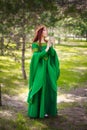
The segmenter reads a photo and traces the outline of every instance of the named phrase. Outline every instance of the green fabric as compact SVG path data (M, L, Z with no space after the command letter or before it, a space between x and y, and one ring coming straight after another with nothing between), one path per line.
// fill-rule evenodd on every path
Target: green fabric
M33 42L35 43L32 43L32 47L33 53L31 60L30 66L29 81L29 91L27 100L28 104L28 116L31 117L35 118L39 117L40 118L44 118L44 115L47 114L51 115L52 116L56 116L57 114L57 81L59 77L60 73L59 62L57 54L54 48L52 47L51 46L48 52L45 51L46 47L46 43L43 43L41 47L40 48L37 42Z

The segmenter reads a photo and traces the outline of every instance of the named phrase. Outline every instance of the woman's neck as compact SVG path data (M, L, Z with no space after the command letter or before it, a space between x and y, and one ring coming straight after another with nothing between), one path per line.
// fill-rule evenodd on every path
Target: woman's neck
M42 43L44 43L45 42L44 37L42 37L41 42Z

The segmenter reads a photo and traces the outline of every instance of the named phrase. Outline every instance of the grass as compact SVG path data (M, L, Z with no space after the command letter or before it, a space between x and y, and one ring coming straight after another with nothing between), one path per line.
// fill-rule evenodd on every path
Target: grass
M24 89L27 89L27 85L28 81L25 81L22 77L21 66L21 62L15 62L14 59L8 56L1 56L0 59L0 69L1 67L0 74L0 84L2 85L2 89L3 93L9 94L10 95L14 95L20 93L24 91ZM26 66L27 72L27 76L28 74L28 70L29 72L28 67L29 69L29 65L27 62Z
M59 88L65 92L69 92L71 90L79 87L86 86L87 82L87 42L74 42L74 45L71 41L70 43L65 42L65 43L59 45L55 45L55 48L59 57L60 65L60 70L61 72L59 80L57 81ZM0 129L5 130L66 130L76 130L85 130L85 129L87 126L86 124L80 124L75 125L68 121L67 117L64 115L58 115L61 116L57 118L41 119L35 119L37 120L32 119L30 120L27 116L26 111L24 115L21 109L17 111L11 106L3 106L0 108L0 112L4 114L5 113L8 115L6 116L2 116L4 117L0 118ZM26 56L25 65L27 76L27 80L23 80L22 76L21 67L21 52L15 52L17 55L16 60L15 62L14 57L6 56L0 56L0 84L2 84L2 95L5 94L12 96L14 95L18 96L21 93L27 93L28 89L29 67L30 63L31 54L29 50L26 50ZM58 104L59 111L77 106L79 105L76 102L72 103L63 103L65 102ZM86 109L87 107L86 103L82 106Z
M84 43L87 42L85 38L82 39L78 38L80 39L76 38L72 39L74 38L68 38L67 41L70 42L76 42L74 43L79 42L77 43L81 42L79 43L84 42Z
M77 106L78 106L77 102L63 102L59 104L58 103L58 108L61 110L67 108L71 108Z
M86 43L86 41L87 43L86 38L71 38L67 37L69 38L62 38L61 40L63 41L73 43L71 42L76 43L80 44L78 43L82 44L81 43L83 44L83 42Z
M69 90L74 88L79 87L82 85L86 84L87 80L87 61L87 50L86 43L82 41L81 46L79 42L79 47L77 43L73 46L70 44L63 44L55 46L55 48L58 54L60 63L60 70L61 72L60 77L58 81L58 85L61 89L65 91L69 91ZM12 95L14 95L18 93L23 92L26 88L26 92L27 90L28 79L27 81L23 80L22 76L21 67L21 52L16 52L15 50L16 57L17 55L16 59L17 61L14 60L14 56L13 58L9 56L0 56L0 69L1 67L0 74L0 82L2 85L3 86L2 91L5 93ZM27 75L28 78L29 68L29 61L31 57L31 53L29 54L30 51L28 50L26 50L26 59L25 63ZM82 44L83 42L83 46Z
M84 48L82 45L82 47L80 46L81 47L75 46L75 47L64 45L65 46L61 45L57 45L55 48L57 49L57 52L59 56L60 66L61 73L60 77L58 81L58 84L60 87L61 88L66 91L67 91L74 88L79 87L82 85L86 84L87 80L87 55L86 57L87 53L86 54L87 50L87 47Z

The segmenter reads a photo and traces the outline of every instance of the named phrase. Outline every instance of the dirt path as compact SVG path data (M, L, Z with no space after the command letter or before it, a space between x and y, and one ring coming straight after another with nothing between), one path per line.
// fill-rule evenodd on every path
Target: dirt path
M86 129L84 130L87 130L87 87L83 88L78 88L72 91L68 94L61 94L58 98L58 103L62 104L64 103L68 105L66 106L65 104L65 108L59 111L61 114L61 115L63 114L67 116L68 120L69 121L73 122L73 124L77 125L81 124L82 126L82 124L86 125Z
M87 130L87 87L83 87L85 88L79 88L74 90L69 93L63 93L58 96L58 103L59 107L58 114L60 118L63 117L64 117L65 120L64 121L60 121L62 120L58 118L60 122L60 124L59 124L62 129L62 125L63 127L63 128L67 126L67 129L63 129L66 130ZM11 97L7 95L3 95L2 99L3 105L1 110L0 111L0 116L3 118L9 118L13 119L13 114L15 119L16 114L21 112L24 116L26 115L27 111L27 102L26 104L27 97L27 93L23 93L23 94L17 96L13 96ZM68 129L69 125L70 124L75 125L80 127L76 127L76 129ZM58 120L55 121L57 121L54 126L57 127L58 127Z

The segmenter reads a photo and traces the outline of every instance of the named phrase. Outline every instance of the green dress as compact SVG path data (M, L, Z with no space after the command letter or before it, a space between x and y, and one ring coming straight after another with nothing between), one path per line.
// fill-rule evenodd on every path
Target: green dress
M47 114L51 116L56 116L57 114L57 81L59 77L60 73L59 62L57 54L54 48L51 46L47 53L46 50L45 51L47 45L46 43L42 43L42 46L39 46L37 42L36 42L32 43L32 45L33 53L30 64L29 81L29 91L27 100L28 104L28 116L32 118L44 118L44 115Z

